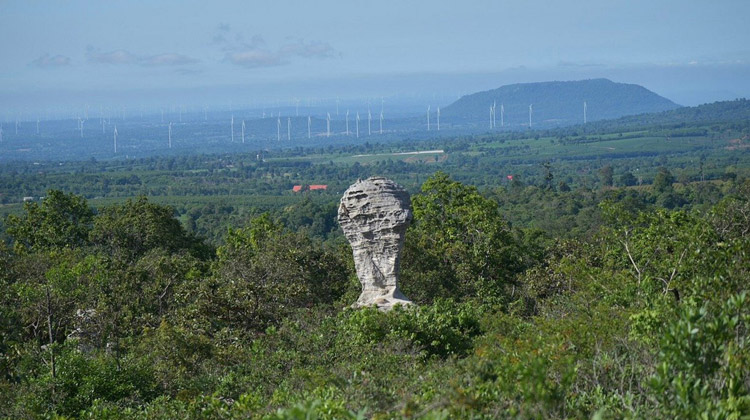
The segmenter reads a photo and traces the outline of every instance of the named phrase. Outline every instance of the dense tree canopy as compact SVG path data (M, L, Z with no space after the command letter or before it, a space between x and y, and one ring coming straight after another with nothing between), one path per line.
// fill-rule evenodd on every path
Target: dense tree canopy
M162 248L168 251L187 250L206 253L203 245L194 237L186 232L182 225L174 217L174 211L171 207L150 203L146 197L142 196L135 200L129 200L122 205L113 206L104 208L96 219L91 234L91 239L94 244L102 247L104 251L124 259L132 259L141 257L151 249Z
M12 215L8 218L8 232L14 239L17 247L29 249L43 249L82 246L88 244L88 234L93 218L93 212L83 197L56 190L50 190L41 205L32 201L24 204L25 213L23 217Z
M402 289L417 305L382 313L372 308L348 309L359 292L349 246L333 230L328 205L303 199L298 206L257 216L225 232L221 247L211 248L183 228L172 209L143 198L109 206L95 214L80 196L51 191L40 205L29 205L7 224L12 246L0 245L0 417L19 418L191 419L290 418L741 418L750 414L748 279L750 272L750 182L742 178L688 187L669 181L645 188L558 191L544 186L507 185L483 191L438 172L423 182L421 193L413 195L414 224L408 230L402 265ZM672 209L660 204L668 194L693 204ZM509 214L521 227L508 222Z
M423 184L422 194L413 198L414 227L408 232L404 262L404 289L407 295L427 303L438 297L501 299L506 297L513 282L513 277L523 266L521 246L514 238L507 223L500 214L497 204L481 195L474 187L464 185L451 179L446 174L438 172Z

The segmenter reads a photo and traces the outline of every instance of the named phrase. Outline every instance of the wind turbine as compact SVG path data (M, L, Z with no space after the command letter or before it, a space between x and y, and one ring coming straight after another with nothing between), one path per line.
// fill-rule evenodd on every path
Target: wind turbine
M171 150L172 143L171 141L172 133L172 122L170 122L168 126L168 146Z
M427 131L430 131L430 112L431 106L428 105L427 112Z
M288 141L291 141L291 117L288 117L287 124L287 133Z
M280 133L281 123L280 116L281 115L277 116L277 141L281 142L280 141Z
M492 112L492 128L495 128L496 126L496 101L493 101Z
M327 120L326 118L327 126L327 137L330 137L330 124L331 118L330 113L327 113Z
M489 109L489 123L491 130L493 127L493 115L494 111L492 106L490 106Z
M346 115L346 135L348 136L350 134L349 127L349 111L347 108Z
M83 137L83 126L85 121L79 118L80 131L80 135L82 139Z
M532 118L533 108L531 103L529 106L529 128L533 127L532 126Z
M587 122L587 104L585 100L583 103L583 121L585 125Z
M117 128L115 125L113 134L114 140L114 152L116 155L117 151L117 139L118 133Z
M231 142L234 142L234 129L233 131L234 123L234 119L232 114L231 116L230 128L231 134Z
M440 131L440 107L438 107L437 110L437 131Z
M381 136L383 133L383 121L384 117L383 112L381 109L379 120L380 130L379 129Z
M357 111L356 118L356 138L359 138L359 127L360 117L358 112Z
M337 95L336 102L336 114L338 117L339 113L339 103L340 101L338 96Z
M311 137L311 116L308 116L307 126L308 130L308 139L312 138Z
M242 142L244 145L245 141L245 130L246 126L245 124L245 120L242 120L241 130Z

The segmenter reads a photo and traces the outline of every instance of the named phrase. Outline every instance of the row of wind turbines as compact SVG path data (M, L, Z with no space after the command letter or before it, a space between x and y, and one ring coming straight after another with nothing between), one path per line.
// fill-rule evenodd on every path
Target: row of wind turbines
M360 124L361 120L359 112L356 113L355 122L355 130L351 132L350 127L349 109L347 110L345 119L346 129L345 134L348 136L355 133L356 138L360 138ZM241 142L243 145L246 141L247 126L245 120L241 120L240 133ZM277 141L282 141L282 118L279 112L277 116ZM235 142L235 122L234 115L230 116L230 136L231 142ZM292 117L287 117L286 137L289 142L292 138ZM173 122L167 123L168 131L167 138L168 142L168 148L172 149L172 128ZM368 109L367 128L368 135L373 135L372 124L372 113ZM331 137L331 115L327 112L326 121L326 137ZM307 116L307 139L312 138L312 116ZM379 125L377 132L382 135L384 133L383 128L384 114L381 110L378 121ZM116 124L114 125L113 136L113 143L114 153L117 153L117 139L118 133ZM81 134L81 138L83 138L83 124L85 121L78 118L78 128ZM0 126L0 137L2 134L2 129Z
M354 131L350 131L350 112L347 108L345 116L345 136L353 134L359 139L361 118L357 111L354 119L355 127ZM493 130L496 126L497 104L495 100L489 108L489 127ZM282 139L282 119L280 111L277 116L276 139L279 143ZM288 116L286 120L286 137L287 141L292 141L292 117ZM82 139L84 136L84 125L88 120L77 117L77 129ZM325 137L331 137L331 113L326 112L326 126ZM247 125L243 118L240 130L241 144L246 142ZM368 136L372 135L372 113L368 106L367 117L367 132ZM427 131L432 131L431 106L427 106L426 123ZM230 130L231 142L235 142L235 122L233 113L230 118ZM377 133L383 134L384 113L382 107L379 116ZM307 116L307 138L311 139L313 135L312 128L312 115ZM172 148L172 121L167 124L168 129L167 138L168 148ZM505 113L504 104L500 103L500 126L505 127ZM117 141L118 133L117 126L114 124L113 135L113 143L114 153L117 153ZM441 131L440 120L441 114L440 107L436 109L436 130ZM533 104L528 106L528 127L532 128ZM111 122L102 116L100 120L103 134L105 134L106 127ZM583 101L583 123L587 124L587 102ZM0 144L3 140L3 126L0 122ZM37 117L36 125L37 136L40 132L40 122ZM18 135L19 120L15 120L15 131ZM182 111L180 107L179 117L182 121ZM164 119L164 112L162 109L161 114L162 122ZM336 106L336 113L338 116L338 100ZM263 118L267 115L264 109ZM204 113L204 120L208 115ZM297 108L296 115L300 114Z
M355 122L355 132L350 131L350 113L347 109L345 116L345 135L350 136L353 132L358 139L360 135L360 122L361 120L359 112L356 113ZM277 118L277 141L281 141L282 137L282 118L279 112ZM287 134L286 137L288 141L291 141L292 121L292 116L286 117ZM326 137L331 137L331 123L332 119L330 113L326 113ZM312 116L308 115L307 120L307 139L312 138ZM372 114L369 109L367 123L368 135L372 135ZM242 119L241 126L241 142L245 144L246 122ZM384 114L381 110L379 117L379 134L383 134L383 128ZM234 142L234 116L232 115L230 119L230 123L231 141Z
M493 102L492 106L489 107L489 125L491 129L496 128L496 102ZM534 104L530 104L528 108L528 127L531 128L532 127L533 105ZM587 122L587 103L585 100L583 103L583 123L586 124ZM505 126L504 125L504 106L505 105L501 104L500 109L500 115L501 127ZM428 131L429 129L429 106L428 108ZM439 129L439 109L438 107L438 131Z

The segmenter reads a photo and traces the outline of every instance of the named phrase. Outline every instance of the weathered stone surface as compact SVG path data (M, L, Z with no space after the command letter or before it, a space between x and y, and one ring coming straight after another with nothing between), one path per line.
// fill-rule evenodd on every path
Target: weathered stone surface
M406 230L412 218L410 198L407 191L391 180L381 177L372 177L365 180L359 180L347 189L341 200L338 212L338 220L352 248L357 275L362 285L362 292L353 307L371 306L375 305L381 309L386 310L397 304L412 304L398 289L399 262Z
M99 330L97 327L97 311L94 309L77 309L75 317L75 328L67 337L68 340L76 340L78 344L78 349L84 352L90 352L95 348L95 344L100 338Z

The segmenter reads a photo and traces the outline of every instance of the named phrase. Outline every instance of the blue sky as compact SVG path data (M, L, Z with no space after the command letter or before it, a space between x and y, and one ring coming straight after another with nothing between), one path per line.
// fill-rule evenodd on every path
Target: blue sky
M750 24L750 0L624 0L404 1L293 1L275 0L253 1L69 1L0 0L0 111L19 106L26 108L77 101L130 100L139 95L151 101L238 103L306 98L410 95L446 98L516 82L608 77L618 82L639 83L684 105L750 95Z

